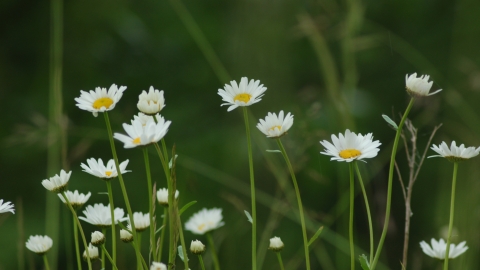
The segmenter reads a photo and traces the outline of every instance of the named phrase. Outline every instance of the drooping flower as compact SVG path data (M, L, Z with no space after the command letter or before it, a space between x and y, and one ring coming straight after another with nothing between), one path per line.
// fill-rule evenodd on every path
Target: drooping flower
M231 106L226 111L231 111L240 106L249 106L256 103L260 101L263 93L268 89L261 84L259 80L255 81L252 79L249 83L247 77L242 77L239 84L235 81L231 81L231 85L227 84L225 85L224 89L218 89L218 95L220 95L225 103L220 106L227 105Z
M277 252L281 251L284 247L284 243L280 240L282 239L278 237L274 237L270 239L270 244L269 249L274 251Z
M150 268L150 270L167 270L167 268L165 264L157 262L152 262L152 264Z
M26 243L26 248L35 253L41 255L45 254L48 250L52 247L53 243L52 239L48 236L44 235L46 236L34 235L36 236L30 236L27 242Z
M79 193L77 189L73 192L69 191L64 192L68 200L74 209L78 209L80 208L87 202L91 195L90 191L86 194ZM66 202L62 194L57 194L61 200L62 202L66 204Z
M124 91L128 88L125 86L121 86L119 89L116 84L112 84L108 91L104 88L96 87L94 92L92 89L88 92L81 90L81 96L74 99L77 103L76 106L83 110L85 110L93 113L94 116L97 117L99 112L103 112L112 110L121 98Z
M14 204L10 203L12 202L7 202L3 203L3 199L0 199L0 215L1 213L12 212L10 213L15 214Z
M137 232L141 232L148 228L150 225L150 218L149 213L143 214L140 212L134 212L133 215L134 222L135 228ZM128 218L127 220L130 225L130 219Z
M338 138L334 135L331 136L333 144L325 140L320 142L325 148L324 152L321 152L321 154L332 156L331 160L343 161L350 162L354 160L361 160L367 158L374 158L378 153L379 149L378 147L382 144L377 140L373 142L373 136L371 132L366 135L356 134L347 129L345 132L345 135L339 133Z
M420 246L425 254L431 257L443 260L445 259L446 249L447 245L445 241L441 237L438 242L432 238L431 241L431 246L424 241L420 242ZM464 253L468 248L468 246L465 246L466 240L457 245L450 243L449 255L449 259L453 259Z
M94 206L88 205L85 210L82 211L85 217L81 216L78 218L91 224L104 228L110 228L112 224L112 219L110 209L110 205L104 206L106 205L100 204L94 204ZM128 219L127 217L124 217L124 210L120 208L114 208L114 216L115 224L118 224L118 222L122 222Z
M105 243L105 235L102 233L98 231L94 231L91 235L91 244L98 247Z
M89 259L87 258L89 257L91 261L95 261L95 260L99 259L99 252L98 248L90 243L88 247L88 257L86 251L84 251L83 255L83 259L85 260Z
M264 120L260 119L256 127L263 133L268 137L273 138L277 138L285 135L290 128L293 124L293 116L289 112L284 118L284 113L283 110L279 112L278 116L274 113L269 112Z
M208 210L204 208L193 215L185 224L185 229L191 231L192 233L202 235L208 232L216 229L224 225L222 213L222 209L215 208Z
M118 176L117 170L116 168L114 159L110 159L105 166L101 158L98 159L98 161L93 158L89 158L91 159L87 159L87 165L83 163L80 165L83 169L83 171L100 178L104 180L109 180ZM130 170L126 170L126 166L128 165L129 161L128 159L119 164L119 167L122 175L128 172L132 172Z
M423 75L418 78L417 77L417 73L413 73L410 77L407 73L405 80L406 80L406 90L411 96L416 97L428 96L433 95L441 91L443 90L441 89L440 89L432 93L429 93L433 83L433 81L428 81L430 76L428 75Z
M450 148L450 150L448 146L444 141L438 146L434 144L430 148L440 155L429 156L429 158L434 157L443 157L452 162L457 162L466 160L472 158L476 156L480 153L480 147L477 148L473 147L465 147L464 143L458 147L456 146L456 142L452 141Z
M152 86L151 86L148 93L144 90L143 91L139 96L139 100L137 104L137 108L143 113L147 114L148 115L153 115L159 112L167 105L165 105L164 94L164 90L160 91Z
M163 206L168 206L168 189L166 188L160 188L157 192L157 201ZM176 200L177 199L179 195L179 191L177 189L174 196Z
M200 255L204 253L205 251L205 246L201 241L197 240L192 240L191 244L190 249L191 252L196 255Z
M42 185L47 189L55 193L59 193L65 191L67 187L68 182L72 172L67 173L62 169L59 176L58 174L52 177L51 176L49 180L44 180L42 181Z
M113 137L118 140L124 143L124 148L133 148L138 146L142 146L157 142L161 140L166 134L171 123L171 121L167 121L161 116L157 118L157 123L154 122L153 118L149 120L143 125L141 121L137 119L131 120L131 125L124 123L123 126L125 131L127 135L115 133Z

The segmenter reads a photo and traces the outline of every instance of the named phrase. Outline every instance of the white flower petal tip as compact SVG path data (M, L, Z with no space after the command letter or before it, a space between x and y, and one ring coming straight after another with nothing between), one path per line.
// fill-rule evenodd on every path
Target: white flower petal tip
M284 247L284 244L279 237L274 237L270 239L270 244L269 249L274 251L277 252L281 251Z
M202 235L208 232L216 229L224 225L222 213L222 209L217 208L209 209L204 208L193 215L185 224L185 229L190 231L195 234Z
M264 120L260 119L256 127L269 138L278 138L282 136L287 134L287 132L293 124L293 115L289 112L285 117L282 109L278 115L274 113L268 113Z
M335 160L340 162L344 161L349 162L356 160L362 160L368 158L372 158L378 155L380 143L379 140L373 141L373 136L371 132L365 135L360 134L356 134L347 129L344 134L338 134L338 137L334 135L331 135L332 143L325 140L320 142L325 148L324 152L319 152L322 154L332 156L331 160Z
M168 207L168 189L166 188L160 188L157 192L156 196L157 198L158 203L163 206ZM177 189L174 196L176 200L177 199L179 195L179 191Z
M45 236L36 235L34 236L30 236L27 242L26 243L26 248L33 252L38 254L41 255L45 254L53 245L53 241L50 237L45 235Z
M64 192L69 202L75 210L80 208L87 202L91 195L90 191L86 194L79 193L77 189L73 192L69 191ZM62 202L66 204L66 202L63 196L63 194L57 194L61 200Z
M87 164L81 163L80 167L81 166L84 172L86 172L103 180L110 180L118 176L118 173L116 168L115 161L112 159L109 160L105 166L103 160L99 157L98 161L93 158L89 158L91 159L87 159ZM121 169L121 175L132 171L126 170L126 166L128 165L129 161L128 159L119 164L120 171Z
M134 214L133 212L133 217L134 221L135 229L137 232L141 232L148 228L150 225L150 218L149 213L143 214L140 212L135 212ZM128 214L127 216L127 220L131 228L130 220Z
M95 117L98 116L98 112L102 112L109 111L115 108L116 105L121 98L124 91L128 88L125 86L121 86L119 89L116 84L112 84L107 92L106 88L95 87L95 91L91 90L88 92L81 90L81 96L75 99L76 103L77 102L76 106L81 109L91 112Z
M93 261L99 259L99 251L97 247L92 245L92 243L90 243L88 247L88 255L86 249L83 254L83 259L86 260L87 260L89 257L91 261Z
M231 81L230 84L225 85L224 89L218 89L218 95L220 95L225 103L220 106L229 105L227 111L231 111L240 106L249 106L258 102L261 101L261 97L262 97L267 88L262 85L259 80L253 80L248 81L248 78L242 77L239 84L235 81Z
M14 204L13 204L10 202L3 202L3 199L0 199L0 214L3 213L12 212L10 213L15 214Z
M102 228L109 228L112 224L112 220L110 208L110 205L94 204L94 206L88 205L85 210L82 211L85 217L81 216L78 218L93 225L98 226ZM114 214L115 224L118 224L118 222L122 222L127 220L128 218L124 216L124 210L120 208L114 208Z
M150 268L150 270L167 270L167 266L165 264L158 262L152 262L152 264Z
M48 179L42 181L42 184L46 189L55 193L60 193L66 190L68 182L72 172L71 171L67 173L63 170L61 170L59 176L58 174Z
M116 139L124 143L124 148L133 148L139 146L143 146L160 141L166 134L171 123L171 121L167 121L162 117L158 115L156 118L157 122L154 121L153 117L148 118L145 123L143 119L137 118L131 121L131 124L123 124L124 129L127 135L116 133L112 136Z
M429 93L431 88L433 84L433 81L428 81L430 76L428 75L423 75L417 78L417 73L414 73L409 76L407 73L405 80L406 80L406 89L409 94L413 97L421 97L433 95L441 91L443 90L441 89L437 90L433 92Z
M452 162L457 162L464 161L479 155L480 151L480 147L474 148L476 147L467 147L463 144L457 147L455 141L452 141L450 148L448 146L444 141L438 146L434 144L430 148L439 155L429 156L429 158L434 157L443 157Z
M149 115L155 115L155 114L160 112L165 106L164 91L160 91L152 86L151 86L148 93L144 90L143 91L139 96L139 100L137 104L137 108L143 113Z
M447 245L443 238L438 241L432 238L431 241L431 246L424 241L420 242L421 247L423 252L427 255L433 258L436 258L441 260L445 260L446 249ZM457 245L453 244L450 244L449 259L453 259L459 256L465 252L468 248L465 240Z

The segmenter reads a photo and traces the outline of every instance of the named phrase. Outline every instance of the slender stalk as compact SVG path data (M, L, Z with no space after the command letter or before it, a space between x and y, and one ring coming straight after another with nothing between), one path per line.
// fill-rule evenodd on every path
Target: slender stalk
M78 270L81 270L82 268L80 252L79 248L78 235L78 226L76 222L75 216L72 216L73 220L73 228L75 247L77 260L77 264Z
M111 181L107 180L106 182L108 193L110 207L110 211L112 219L111 230L112 228L112 250L113 260L115 263L116 265L116 232L114 211L113 198L113 194L111 185ZM104 263L104 258L102 255L102 263ZM104 234L105 236L105 231Z
M101 245L102 251L102 260L104 259L103 256L103 254L106 254L107 257L112 264L114 269L118 270L118 269L115 263L110 255L106 249L104 245Z
M155 203L153 197L154 192L153 194L151 175L149 160L147 148L145 147L144 146L143 150L146 172L148 188L148 199L149 203L150 229L150 245L152 253L152 257L153 261L157 261L157 256L155 250L155 227L154 225L155 221L153 209L153 203Z
M454 166L452 184L451 200L450 207L450 216L448 233L446 251L445 256L445 260L443 270L448 270L448 265L450 250L450 244L453 225L454 216L454 212L455 196L456 182L458 166L458 162L454 162Z
M177 215L177 222L179 226L178 227L182 249L184 258L183 262L184 260L185 269L189 269L188 264L187 250L187 246L186 246L183 233L183 229L181 224L182 224L180 219L180 215Z
M213 237L212 239L211 233L207 233L206 236L207 236L207 240L209 244L212 256L212 257L214 264L214 269L216 270L220 270L220 267L218 258L215 247L214 246Z
M301 223L303 239L304 249L306 261L306 266L307 270L311 269L310 268L310 262L308 244L304 214L303 207L301 199L301 197L298 185L294 171L290 161L283 145L280 139L281 138L277 138L277 143L281 151L286 163L291 175L293 184L295 189L299 211Z
M101 251L102 251L101 256L101 266L102 268L100 269L106 269L105 266L105 255L106 249L105 251L104 245L100 245L102 246ZM105 237L106 234L106 229L104 228L102 228L102 232ZM113 230L112 234L115 234Z
M364 198L367 214L368 221L369 225L370 243L370 251L369 262L371 265L373 258L374 254L374 241L373 236L374 238L373 231L372 220L370 210L368 199L363 182L360 171L358 167L357 161L353 161L357 174L357 175Z
M351 265L351 269L354 270L355 268L355 257L354 250L353 229L354 208L354 196L355 198L354 189L354 166L352 162L349 163L350 184L350 204L349 225L349 241L350 245Z
M138 269L142 269L142 265L144 270L148 270L149 269L146 263L146 262L142 256L141 259L139 262L137 261L137 265L138 263L141 265L136 267L138 267ZM135 242L131 242L131 243L133 247L136 252L140 253L140 252Z
M281 256L280 252L275 252L277 256L278 262L279 260L280 269L283 270L285 269L284 266Z
M205 268L202 256L200 255L198 255L199 261L200 261L201 269L204 270L205 270Z
M162 255L164 238L167 224L168 214L168 207L164 207L164 214L163 223L161 231L159 248L158 255L158 261L161 261Z
M44 261L45 267L46 270L50 270L49 263L48 265L48 260L46 254L45 254L42 256Z
M390 163L388 183L387 194L387 198L386 211L383 230L379 242L371 268L371 270L374 270L376 266L383 247L384 239L385 241L386 233L388 228L390 216L391 200L392 187L392 183L396 152L398 147L398 144L404 123L414 103L415 99L412 97L400 122L398 127L393 146Z
M246 129L246 133L248 149L249 166L250 178L251 200L252 208L252 214L251 212L252 220L252 270L257 270L256 249L256 229L257 225L256 212L255 186L253 164L252 149L250 131L249 125L247 108L243 105L243 110Z

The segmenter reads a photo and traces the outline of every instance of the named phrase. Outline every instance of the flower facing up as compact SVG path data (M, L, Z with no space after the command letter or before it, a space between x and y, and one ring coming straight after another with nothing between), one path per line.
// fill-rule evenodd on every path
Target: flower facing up
M132 242L133 240L133 235L128 231L124 229L121 229L120 232L120 238L123 242L128 243ZM131 226L129 226L128 227L131 231Z
M150 226L150 218L149 213L143 214L140 212L135 212L134 214L133 212L133 217L136 231L138 232L142 232L143 231ZM129 224L130 223L130 219L128 218L127 220Z
M80 165L83 169L83 171L100 178L104 180L110 180L110 179L118 176L118 173L116 169L115 162L112 158L108 161L106 167L103 162L103 160L99 157L98 161L93 158L89 158L91 159L87 159L87 165L83 163ZM119 164L119 167L122 174L132 171L126 170L126 166L128 165L129 161L128 159Z
M31 251L40 255L44 254L52 247L53 243L52 239L48 236L44 236L36 235L34 236L30 236L27 242L26 243L26 247Z
M91 235L91 244L97 247L105 243L105 235L102 233L98 231L94 231Z
M418 78L417 77L417 73L413 73L410 77L407 73L405 80L406 80L406 91L413 97L417 97L428 96L433 95L441 91L443 90L441 89L440 89L432 93L429 93L433 83L433 81L428 81L430 76L428 75L423 75Z
M373 140L372 132L364 136L360 134L356 134L347 129L344 136L341 132L338 136L338 138L334 135L331 136L333 144L325 140L320 142L325 148L324 152L321 152L321 154L332 156L331 160L343 161L350 162L354 160L361 160L367 158L372 158L376 156L380 148L378 148L381 144L378 140L374 141Z
M220 106L226 105L230 106L227 111L231 111L240 106L249 106L260 101L263 93L268 89L261 84L259 80L255 81L252 79L249 83L247 77L242 77L239 84L235 81L231 81L231 85L226 84L224 89L219 89L218 93L226 103L224 103Z
M152 264L150 268L150 270L167 270L167 268L165 264L157 262L152 262Z
M424 241L420 242L420 245L424 253L429 256L435 258L442 260L446 259L445 258L447 244L442 238L438 241L432 238L431 241L431 246L429 245ZM465 247L466 241L464 241L457 245L453 244L450 244L449 257L449 259L453 259L464 253L468 248L466 245Z
M64 192L68 200L74 209L78 209L80 208L87 202L91 195L90 191L86 194L79 193L77 189L73 192L69 191ZM62 202L66 204L66 202L62 194L57 194L61 200Z
M168 189L166 188L160 188L157 192L157 199L160 205L167 207L168 205ZM177 199L179 195L179 191L177 189L175 192L175 199Z
M49 180L44 180L42 181L42 185L47 189L55 193L59 193L65 191L67 187L68 182L72 172L67 173L63 170L61 170L60 175L56 175L52 177L51 176Z
M191 244L190 249L191 252L196 255L200 255L204 253L205 251L205 246L201 241L197 240L192 240Z
M279 112L278 116L274 113L269 112L265 119L266 120L260 119L256 127L263 133L268 137L273 138L277 138L285 135L290 128L293 124L293 116L289 112L284 118L284 114L283 110Z
M148 93L144 90L143 91L139 96L139 100L137 104L137 108L142 112L149 115L153 115L161 111L166 105L165 106L164 94L163 90L161 91L158 90L151 86Z
M124 143L124 148L133 148L139 146L147 145L151 143L155 143L162 139L166 134L171 123L171 121L167 121L161 116L157 118L157 124L152 118L144 124L138 119L131 120L131 125L124 123L123 125L125 132L126 130L127 135L115 133L113 137L118 140Z
M85 217L81 216L78 218L93 225L95 225L104 228L108 228L112 225L112 221L110 209L110 205L106 206L102 204L94 204L94 206L88 205L83 212ZM124 217L124 210L120 208L114 208L114 214L115 224L127 220L127 217Z
M120 99L127 88L126 86L121 86L119 89L116 84L112 84L108 91L104 88L96 87L95 91L91 90L88 92L80 90L81 96L74 99L77 103L76 106L83 110L85 110L93 113L94 116L97 117L99 112L103 112L112 110Z
M284 244L279 237L274 237L270 239L270 244L269 249L273 251L277 252L281 251L284 247Z
M215 208L208 210L204 208L193 215L185 224L185 229L191 231L192 233L202 235L208 232L216 229L224 225L222 213L222 209Z
M3 199L0 199L0 215L1 213L12 212L10 213L15 214L15 211L14 206L11 202L7 202L3 203Z
M438 153L440 155L428 156L431 157L443 157L452 162L457 162L466 160L472 158L476 156L480 153L480 147L477 148L473 147L465 147L463 143L458 147L456 146L456 142L452 141L451 145L449 150L447 143L443 142L439 145L432 145L431 149Z
M87 258L89 257L91 261L93 261L99 259L99 251L97 247L92 245L92 243L90 243L88 249L88 256L86 251L84 251L83 255L83 259L85 260L89 259Z

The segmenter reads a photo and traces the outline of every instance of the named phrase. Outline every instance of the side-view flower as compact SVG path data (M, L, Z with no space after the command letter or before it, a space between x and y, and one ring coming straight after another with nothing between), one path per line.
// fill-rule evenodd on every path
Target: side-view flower
M434 144L432 145L431 149L439 154L437 155L429 156L429 158L434 157L443 157L450 161L454 162L463 161L472 158L476 156L480 153L480 147L474 148L476 147L467 147L463 144L457 147L455 141L452 141L450 148L448 146L444 141L438 146Z
M428 75L423 75L417 78L417 73L414 73L409 76L408 73L405 78L406 84L406 91L413 97L420 97L433 95L443 90L441 89L440 89L434 92L430 93L429 92L433 84L433 81L428 81L430 76Z
M162 90L160 91L152 86L151 86L148 93L144 90L143 91L139 96L139 100L137 104L137 108L143 113L149 115L153 115L161 111L166 105L165 106L164 91Z
M106 166L104 165L103 160L99 157L98 161L93 158L89 158L91 159L87 159L87 165L82 162L80 166L82 167L83 171L102 179L109 180L110 178L114 178L118 176L118 172L117 172L114 160L112 158L108 161ZM129 161L128 159L119 164L120 172L124 174L132 171L126 170L126 166L128 165Z
M78 218L88 223L101 227L107 228L112 225L112 221L110 209L110 205L106 206L102 204L94 204L94 206L88 205L85 210L82 211L85 217L81 216ZM115 223L122 222L128 219L127 217L124 217L124 210L120 208L114 208L114 217Z
M345 131L345 135L339 133L338 137L332 134L331 137L333 144L325 140L320 142L325 148L324 152L321 152L321 154L332 156L331 160L343 161L350 162L356 160L361 160L367 158L372 158L377 156L381 143L377 140L373 142L373 137L372 133L369 133L364 136L359 133L358 135L354 133L348 129Z
M37 254L42 255L48 251L52 247L53 243L52 239L48 236L44 235L46 236L34 235L36 236L30 236L27 242L26 243L26 248L33 252Z
M3 202L3 199L0 199L0 215L1 213L12 212L10 213L15 214L15 212L14 205L10 202Z
M215 208L208 210L204 208L193 215L185 224L185 229L191 231L192 233L202 235L208 232L216 229L224 225L222 213L222 209L218 208Z
M273 138L277 138L282 136L286 134L293 124L293 116L289 112L285 117L283 110L279 112L278 116L274 113L268 113L264 120L260 119L256 127L263 133L268 137Z
M67 173L63 170L60 170L60 175L56 174L55 176L51 177L47 180L47 179L42 181L42 185L47 189L55 193L59 193L65 191L67 187L68 182L72 172Z
M447 244L444 239L440 238L439 241L432 238L431 241L431 246L424 241L420 242L421 247L423 252L427 255L431 257L443 260L445 259L446 249ZM449 257L450 259L454 259L464 253L468 248L465 240L457 245L453 244L450 244Z
M154 122L153 118L149 120L144 124L139 120L132 120L131 125L124 123L123 126L125 131L127 135L116 133L112 136L116 139L124 143L124 148L133 148L138 146L142 146L157 142L161 140L166 134L171 123L171 121L167 121L162 117L157 117L157 123Z

